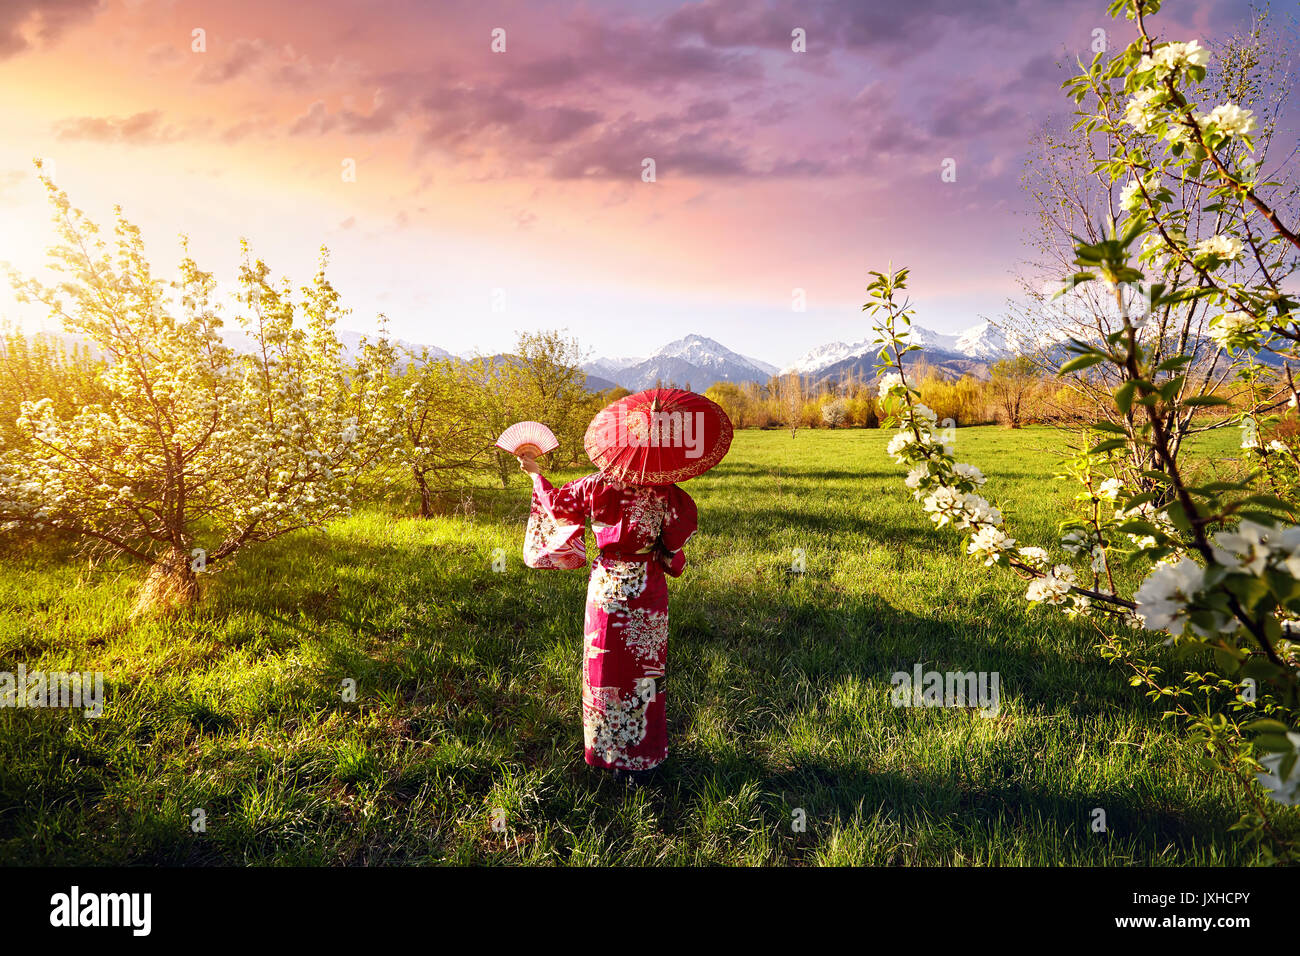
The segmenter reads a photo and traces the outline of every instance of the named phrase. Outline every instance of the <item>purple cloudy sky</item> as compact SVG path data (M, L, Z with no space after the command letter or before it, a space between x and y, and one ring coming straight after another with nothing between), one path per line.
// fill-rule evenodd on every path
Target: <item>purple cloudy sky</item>
M201 263L231 279L241 235L277 270L305 279L321 242L332 248L335 278L355 312L347 325L366 330L383 310L400 336L457 350L506 348L519 328L566 327L597 355L646 354L670 339L695 331L778 365L823 342L867 335L860 308L867 269L910 264L920 324L955 331L1003 312L1029 224L1020 181L1028 137L1038 125L1064 122L1071 107L1058 87L1100 27L1117 47L1131 40L1130 26L1106 18L1104 0L909 0L905 2L495 2L175 0L4 0L0 5L0 214L0 256L30 270L50 232L29 161L48 156L75 203L103 216L116 201L143 226L160 265L175 262L175 234L189 233ZM1165 38L1212 41L1248 23L1248 3L1189 0L1169 3L1154 25ZM806 31L807 52L791 51L793 29ZM794 289L806 290L807 312L791 310ZM941 182L942 163L955 160L957 182ZM645 158L655 160L656 182L641 181ZM506 52L490 49L496 28L505 29Z

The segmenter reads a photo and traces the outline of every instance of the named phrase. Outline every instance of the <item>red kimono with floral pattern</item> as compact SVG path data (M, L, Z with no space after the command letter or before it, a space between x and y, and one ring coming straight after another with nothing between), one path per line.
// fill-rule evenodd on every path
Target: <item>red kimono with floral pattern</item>
M675 485L648 487L623 484L598 473L573 481L556 490L544 476L534 475L534 500L558 526L581 526L590 519L599 550L590 577L585 611L582 705L586 762L599 767L644 770L657 766L667 755L664 689L668 628L668 600L665 573L679 577L686 563L682 548L697 528L697 510L691 497Z

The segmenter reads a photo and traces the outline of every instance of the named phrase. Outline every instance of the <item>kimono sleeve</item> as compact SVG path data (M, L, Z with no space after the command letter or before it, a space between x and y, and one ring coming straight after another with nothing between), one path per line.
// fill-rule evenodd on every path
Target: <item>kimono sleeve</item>
M530 568L572 569L586 565L584 530L588 510L587 489L583 479L569 483L556 490L544 476L534 475L529 521L526 529L523 553L525 564Z
M697 508L692 498L686 492L674 485L670 488L668 498L668 510L661 532L661 541L668 554L666 569L669 575L675 577L680 576L685 569L686 559L683 549L685 545L697 529Z

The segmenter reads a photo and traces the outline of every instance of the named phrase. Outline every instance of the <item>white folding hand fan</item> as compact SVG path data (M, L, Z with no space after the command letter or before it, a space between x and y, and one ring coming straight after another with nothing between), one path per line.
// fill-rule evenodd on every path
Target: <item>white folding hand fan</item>
M509 426L495 442L496 446L518 457L534 458L558 448L559 443L549 428L539 422L525 421Z

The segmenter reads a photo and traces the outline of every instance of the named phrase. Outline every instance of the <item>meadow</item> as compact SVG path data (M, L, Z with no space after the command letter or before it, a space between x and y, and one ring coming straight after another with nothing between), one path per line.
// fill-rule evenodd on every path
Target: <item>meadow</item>
M507 490L480 489L459 513L421 521L399 508L366 508L317 532L300 532L245 552L234 566L206 580L202 604L177 617L134 622L128 614L142 571L126 562L89 563L64 544L5 554L0 578L0 669L103 670L109 697L102 719L64 711L0 710L0 864L297 864L1249 865L1257 852L1230 828L1248 806L1197 764L1194 748L1097 648L1096 627L1024 601L1024 585L1010 570L986 569L962 554L957 532L933 529L884 451L886 430L740 431L724 464L685 486L699 504L701 532L688 544L688 571L672 583L667 701L671 755L650 785L632 788L584 765L578 693L585 572L529 571L519 558L528 500L522 479ZM959 428L958 457L981 467L1019 542L1050 546L1074 489L1052 478L1064 436L1048 428ZM970 709L892 707L889 676L921 664L926 670L998 671L1001 710L991 718ZM1228 429L1195 449L1203 470L1232 469L1237 433ZM1293 810L1277 817L1289 837L1300 830ZM1094 809L1105 810L1106 831L1093 832ZM206 831L192 829L193 810L202 809ZM344 681L355 681L355 701L340 694ZM793 571L798 548L807 570Z

